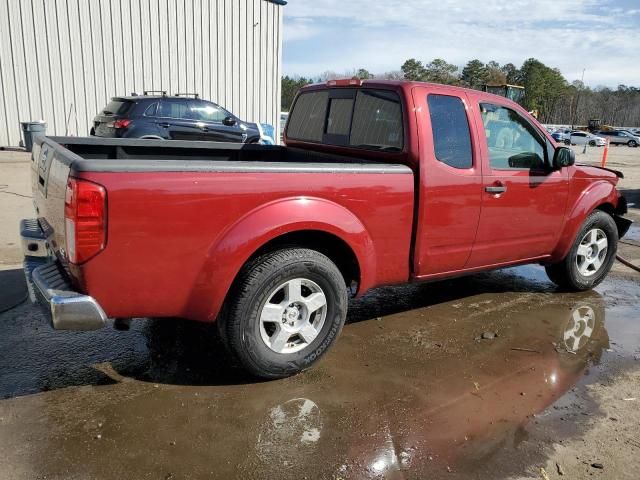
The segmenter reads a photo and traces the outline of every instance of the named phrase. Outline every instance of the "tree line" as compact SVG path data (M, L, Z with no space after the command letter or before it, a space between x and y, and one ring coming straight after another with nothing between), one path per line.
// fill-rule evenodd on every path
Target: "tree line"
M537 112L539 120L543 123L573 125L586 125L590 119L599 119L605 124L617 126L640 126L640 88L620 85L615 89L604 87L591 88L579 80L569 82L557 68L550 67L535 58L526 59L519 68L512 63L501 65L495 61L485 63L478 59L471 60L462 68L438 58L426 63L412 58L405 61L398 70L375 75L363 68L339 74L329 71L315 77L309 78L294 76L283 76L282 81L282 109L288 111L298 89L307 84L317 82L323 82L331 79L357 76L362 79L403 79L461 86L474 89L482 89L484 84L495 85L507 84L523 86L526 92L520 102L527 110Z

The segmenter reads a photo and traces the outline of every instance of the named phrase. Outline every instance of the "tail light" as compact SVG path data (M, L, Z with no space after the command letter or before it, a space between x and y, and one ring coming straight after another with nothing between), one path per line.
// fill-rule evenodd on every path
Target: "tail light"
M66 243L68 258L71 263L80 264L87 261L104 249L106 242L107 221L106 216L106 191L104 187L92 182L75 178L69 178L67 185L65 197L65 225Z
M129 119L120 119L109 123L107 126L112 128L119 129L126 129L131 124L131 120Z

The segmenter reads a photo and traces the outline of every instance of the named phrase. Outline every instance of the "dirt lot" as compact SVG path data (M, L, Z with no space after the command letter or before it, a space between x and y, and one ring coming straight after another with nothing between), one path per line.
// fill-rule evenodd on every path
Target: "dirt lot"
M349 478L479 478L568 478L637 479L640 460L640 275L618 264L614 271L595 291L578 294L557 293L539 266L519 267L443 282L377 290L351 304L348 323L338 343L315 369L285 380L255 383L229 362L211 326L161 319L136 319L130 331L53 332L41 311L27 302L0 314L0 479L52 479ZM10 306L25 297L16 229L18 218L31 215L27 156L0 154L0 212L0 305ZM611 149L608 167L624 170L622 186L636 202L630 216L640 221L640 149L618 148ZM635 228L620 249L622 255L640 264L640 229ZM598 161L603 149L593 148L578 161Z

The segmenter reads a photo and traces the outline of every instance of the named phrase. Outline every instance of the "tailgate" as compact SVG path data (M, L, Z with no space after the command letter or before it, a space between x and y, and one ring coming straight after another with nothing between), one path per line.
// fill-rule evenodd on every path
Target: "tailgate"
M66 186L74 154L47 137L35 136L32 152L31 176L33 200L40 226L49 237L49 245L54 254L64 254L65 242L64 210Z

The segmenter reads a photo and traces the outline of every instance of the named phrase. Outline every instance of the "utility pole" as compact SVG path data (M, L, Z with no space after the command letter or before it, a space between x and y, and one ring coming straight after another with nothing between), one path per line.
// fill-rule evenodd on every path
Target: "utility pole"
M573 119L572 124L572 129L575 129L575 125L577 121L578 109L579 105L580 95L582 88L584 88L584 80L585 68L583 68L583 70L581 80L581 87L578 91L576 97L576 102L575 106Z

